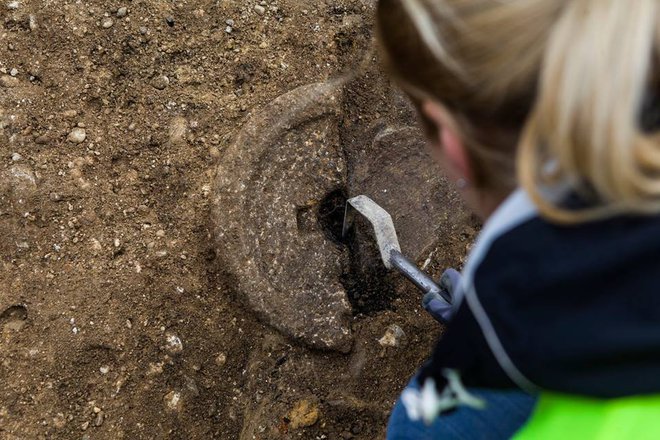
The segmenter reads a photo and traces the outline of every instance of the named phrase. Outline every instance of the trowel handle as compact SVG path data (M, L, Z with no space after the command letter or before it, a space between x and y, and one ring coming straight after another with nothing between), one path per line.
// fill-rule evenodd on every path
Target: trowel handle
M420 269L412 262L403 255L398 250L391 250L390 255L390 260L393 267L395 268L425 294L432 292L438 294L446 301L448 306L451 307L452 299L448 292L444 290L425 272Z

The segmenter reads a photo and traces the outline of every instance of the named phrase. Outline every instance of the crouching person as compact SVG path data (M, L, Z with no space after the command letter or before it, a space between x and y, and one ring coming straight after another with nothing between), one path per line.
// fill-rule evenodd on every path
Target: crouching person
M428 362L420 369L395 406L388 429L388 439L491 439L510 438L643 439L660 438L660 177L660 3L656 0L379 0L377 15L378 30L385 66L417 106L430 140L431 151L469 206L486 221L456 287L458 309Z

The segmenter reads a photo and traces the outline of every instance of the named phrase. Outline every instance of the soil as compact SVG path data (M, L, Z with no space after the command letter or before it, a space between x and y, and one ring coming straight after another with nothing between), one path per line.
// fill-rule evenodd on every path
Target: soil
M284 336L259 318L236 293L235 279L228 276L214 244L211 202L217 164L247 119L286 91L354 71L371 55L373 2L369 0L269 0L260 3L229 0L168 1L163 0L85 1L17 0L0 4L0 384L0 439L382 439L388 415L399 392L430 351L441 329L420 307L420 294L389 273L387 301L359 302L353 290L352 347L348 353L312 349ZM373 63L352 85L342 111L342 136L349 160L367 137L392 100L373 79L383 77ZM459 267L478 227L445 189L438 198L445 221L435 229L438 245L414 254L435 277L447 266ZM395 324L406 333L397 347L382 346L378 341ZM345 193L329 193L319 217L331 216ZM329 235L336 238L337 217L322 221ZM410 123L410 109L398 114L405 126Z

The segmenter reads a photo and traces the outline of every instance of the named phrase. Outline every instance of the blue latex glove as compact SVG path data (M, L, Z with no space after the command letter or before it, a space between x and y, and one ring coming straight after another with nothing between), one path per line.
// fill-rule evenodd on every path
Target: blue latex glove
M422 302L424 309L437 321L444 324L450 321L455 311L453 307L448 305L441 295L437 293L430 292L424 295ZM439 285L443 291L447 293L452 300L452 305L457 296L456 293L461 280L461 276L459 272L451 268L445 271L440 278Z

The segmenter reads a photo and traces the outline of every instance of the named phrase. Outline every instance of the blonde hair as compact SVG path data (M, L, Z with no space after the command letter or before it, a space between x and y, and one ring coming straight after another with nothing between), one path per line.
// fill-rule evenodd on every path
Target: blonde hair
M378 31L385 62L392 74L417 103L430 99L442 102L458 120L466 148L474 167L477 186L504 194L519 184L528 192L544 217L560 222L573 222L602 217L615 213L660 213L660 145L658 112L660 105L658 58L660 54L660 0L379 0ZM590 198L591 206L582 210L568 209L546 194L561 185Z

